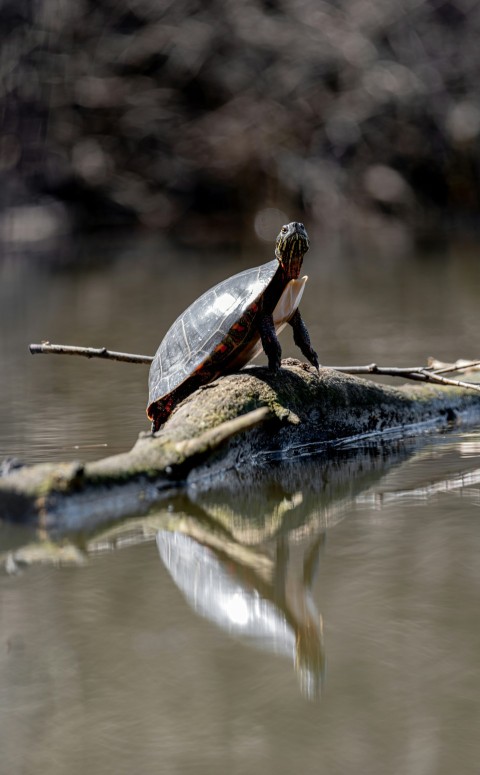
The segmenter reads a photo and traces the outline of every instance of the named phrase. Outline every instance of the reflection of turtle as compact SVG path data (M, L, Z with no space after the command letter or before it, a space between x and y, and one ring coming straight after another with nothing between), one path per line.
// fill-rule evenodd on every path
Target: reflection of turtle
M309 361L318 369L318 358L310 343L309 336L298 309L307 277L298 279L304 255L309 247L308 236L302 223L293 222L282 227L276 242L275 259L261 266L244 271L220 283L202 295L174 322L161 343L150 367L148 416L152 421L152 430L156 431L166 421L176 404L201 385L210 382L220 375L240 368L261 352L262 346L268 358L269 368L275 371L281 366L281 348L276 335L288 321L292 327L295 342Z
M257 648L293 659L302 692L309 699L319 699L325 670L325 660L322 619L317 610L311 591L317 567L319 547L323 545L324 535L318 536L308 550L299 574L294 558L289 559L289 551L278 551L278 543L274 561L261 551L244 548L242 562L234 554L242 546L228 541L224 546L210 547L183 533L158 530L156 538L160 557L176 584L195 611L233 636L239 636ZM208 539L208 530L203 537ZM231 545L233 554L228 552Z

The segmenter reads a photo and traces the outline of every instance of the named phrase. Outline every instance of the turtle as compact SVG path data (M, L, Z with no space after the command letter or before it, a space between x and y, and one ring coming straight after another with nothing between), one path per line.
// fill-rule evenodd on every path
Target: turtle
M201 386L209 383L221 375L238 370L258 355L263 349L268 359L268 368L275 373L281 367L281 347L276 334L288 323L292 326L295 343L314 368L319 369L318 357L311 344L309 335L298 308L308 277L299 278L304 256L310 246L305 226L299 222L292 222L282 226L276 241L274 259L260 266L245 270L221 282L207 291L195 301L177 318L165 335L152 361L149 374L149 396L146 415L152 422L152 434L163 425L179 402Z

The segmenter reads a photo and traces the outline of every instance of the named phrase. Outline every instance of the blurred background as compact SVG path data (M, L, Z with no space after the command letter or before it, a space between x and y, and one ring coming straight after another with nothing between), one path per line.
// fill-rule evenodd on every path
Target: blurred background
M36 242L79 230L131 226L165 232L189 244L227 244L256 235L271 240L283 213L294 213L324 230L388 229L389 240L397 241L403 229L414 241L435 241L460 230L477 232L480 196L479 161L480 111L478 80L480 69L480 5L472 0L241 0L2 0L0 15L2 33L0 103L0 238L4 246Z

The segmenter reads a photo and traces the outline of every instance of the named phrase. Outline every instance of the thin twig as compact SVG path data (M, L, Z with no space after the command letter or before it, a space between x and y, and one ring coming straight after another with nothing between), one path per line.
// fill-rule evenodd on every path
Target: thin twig
M325 366L325 368L331 368L337 371L350 374L375 374L385 376L407 376L412 373L416 373L422 370L428 371L432 368L428 366L402 367L381 367L374 363L373 363L362 366Z
M441 375L435 372L430 372L426 370L422 369L417 372L425 377L425 381L430 382L447 385L459 387L472 389L480 392L480 384L465 381L455 380L441 376Z
M429 364L428 368L433 370L436 374L440 374L458 371L465 372L471 370L477 370L480 366L480 361L476 360L477 361L458 361L454 364L443 364L441 368L436 368L433 364Z
M480 391L480 384L465 381L455 380L441 376L439 372L448 371L461 370L460 368L456 369L442 369L438 371L434 370L432 366L419 366L407 368L403 367L399 368L393 367L380 367L375 364L370 364L365 366L351 367L331 367L344 373L355 374L374 374L382 376L402 377L406 379L428 382L471 389L476 391ZM472 361L471 363L477 363Z
M401 377L412 380L465 388L480 392L480 384L451 379L441 375L444 373L458 371L478 365L480 361L463 362L461 366L444 364L441 369L436 369L432 366L398 367L380 367L373 363L362 366L336 366L328 367L340 372L354 375L359 374L372 374L383 376ZM44 353L76 355L91 358L95 357L133 363L150 364L153 360L152 356L111 351L104 348L91 348L52 344L47 341L40 344L30 344L29 349L32 354Z
M73 346L56 344L51 344L47 341L40 344L30 344L29 349L32 354L38 354L42 353L75 355L90 358L101 358L126 362L148 364L152 362L153 357L144 355L126 353L111 351L105 348L90 348Z

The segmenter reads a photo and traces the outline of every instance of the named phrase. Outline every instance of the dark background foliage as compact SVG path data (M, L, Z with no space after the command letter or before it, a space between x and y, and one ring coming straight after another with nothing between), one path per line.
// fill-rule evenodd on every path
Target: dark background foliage
M74 229L132 223L171 232L193 241L234 239L263 207L299 212L327 227L363 223L365 218L400 220L420 236L442 230L477 226L480 193L479 170L480 97L477 86L480 69L480 6L472 0L241 0L5 0L0 11L2 32L1 81L0 199L3 234L28 227L46 234L60 222Z

